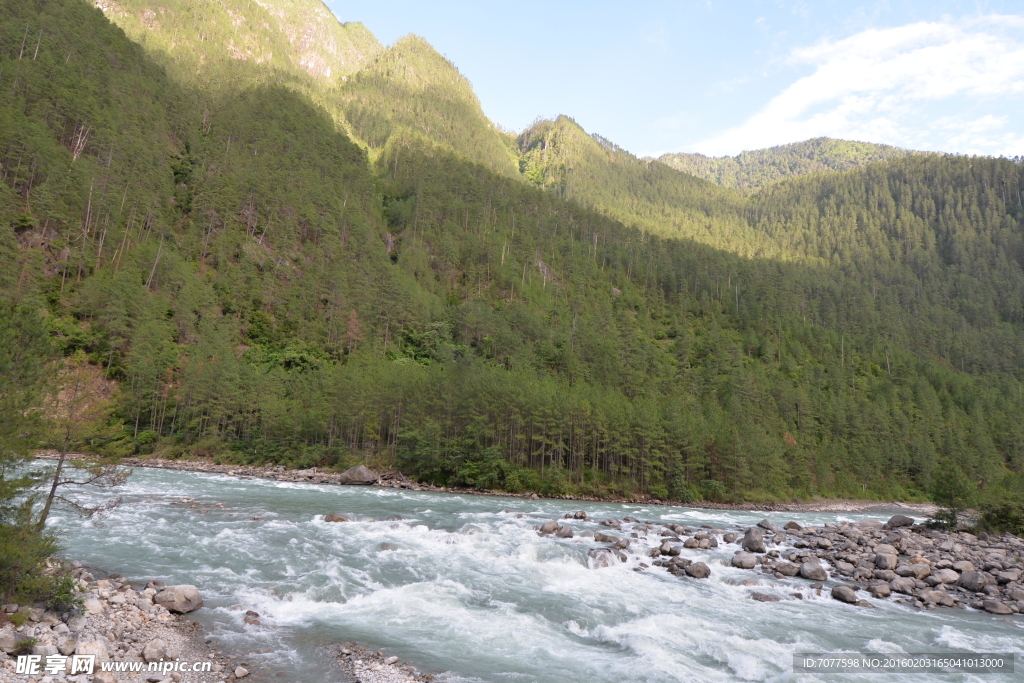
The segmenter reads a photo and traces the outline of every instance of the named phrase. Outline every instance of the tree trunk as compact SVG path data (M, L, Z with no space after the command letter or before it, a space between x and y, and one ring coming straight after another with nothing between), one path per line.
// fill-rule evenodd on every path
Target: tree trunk
M40 529L44 528L45 524L59 485L61 472L69 449L71 432L69 427L65 427L65 436L51 487L47 497L46 502L40 516L38 523Z

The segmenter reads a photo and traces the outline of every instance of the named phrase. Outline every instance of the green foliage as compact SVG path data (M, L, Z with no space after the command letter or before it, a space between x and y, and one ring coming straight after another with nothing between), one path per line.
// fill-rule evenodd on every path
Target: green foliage
M59 613L81 608L84 600L78 592L78 581L67 575L60 575L55 578L50 592L45 601L47 608Z
M96 372L121 387L107 447L237 462L339 467L366 457L398 464L426 480L508 490L641 492L693 501L822 496L894 497L929 488L950 461L988 497L993 483L1024 469L1022 361L1024 351L1024 258L1019 162L917 155L840 173L788 178L750 196L633 156L565 119L539 122L513 143L484 118L467 82L423 41L412 37L348 65L343 84L305 71L286 30L311 3L281 3L274 22L263 5L136 0L116 20L149 49L146 53L83 1L35 0L2 7L0 81L13 95L0 104L0 219L2 289L47 312L51 335L67 355L82 353ZM229 10L244 20L245 32L276 46L272 61L233 58ZM38 59L17 58L25 25L42 29Z
M886 145L826 138L822 137L801 142L745 152L733 157L710 158L700 154L672 153L659 156L659 161L676 169L723 186L749 190L755 190L776 181L793 176L849 170L875 162L892 160L919 153Z
M947 458L940 462L932 475L931 493L932 501L943 508L933 516L933 526L950 529L956 529L959 515L977 501L977 486L966 476L961 467L956 461Z

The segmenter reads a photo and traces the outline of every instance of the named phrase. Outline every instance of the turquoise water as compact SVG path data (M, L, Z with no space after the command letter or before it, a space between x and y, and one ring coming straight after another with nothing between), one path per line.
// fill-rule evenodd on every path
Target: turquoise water
M812 593L804 580L779 581L723 565L737 548L726 544L714 551L683 550L684 556L705 561L713 568L710 580L679 579L657 568L637 573L634 568L650 559L638 555L613 568L590 569L586 552L596 545L592 538L557 539L537 536L536 524L582 507L594 518L633 516L639 519L731 528L757 523L764 513L456 495L364 487L323 486L139 468L120 492L126 502L105 520L83 521L62 510L50 522L64 533L68 555L102 571L122 573L131 579L196 584L207 605L194 614L217 649L241 654L270 680L278 670L288 674L284 680L317 683L338 679L326 648L341 641L356 641L393 654L449 681L837 681L838 677L790 673L794 652L1013 652L1024 655L1024 617L1000 618L967 610L918 611L887 601L875 601L877 609L855 608ZM800 591L806 599L763 604L749 599L750 588L736 584L752 577L765 583L756 590L784 597ZM866 515L768 514L779 525L791 519L810 524L859 519ZM917 676L916 680L1020 681L1020 674ZM242 621L246 608L260 612L262 626L246 626ZM334 512L352 516L352 523L325 523L322 516ZM605 529L594 522L572 521L577 533ZM879 680L879 676L842 675L841 681ZM402 521L382 521L397 514Z

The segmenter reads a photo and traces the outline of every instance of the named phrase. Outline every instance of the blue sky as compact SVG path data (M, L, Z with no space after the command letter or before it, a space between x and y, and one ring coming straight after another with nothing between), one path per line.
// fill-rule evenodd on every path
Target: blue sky
M424 36L471 81L487 116L506 129L520 131L539 116L570 115L586 128L641 156L683 150L718 156L822 135L958 153L1024 156L1024 0L888 2L745 0L618 1L376 0L370 3L326 0L341 21L362 21L385 45L410 32Z

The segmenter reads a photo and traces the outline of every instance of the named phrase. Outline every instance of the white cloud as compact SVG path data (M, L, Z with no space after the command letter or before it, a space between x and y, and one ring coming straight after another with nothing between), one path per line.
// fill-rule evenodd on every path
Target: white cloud
M985 154L1024 154L1024 116L999 115L1004 111L1016 113L1024 99L1024 16L989 16L970 20L916 23L889 29L870 29L839 41L826 41L791 51L789 62L795 66L812 65L814 72L797 80L741 125L693 146L702 153L722 155L825 135L926 149Z

